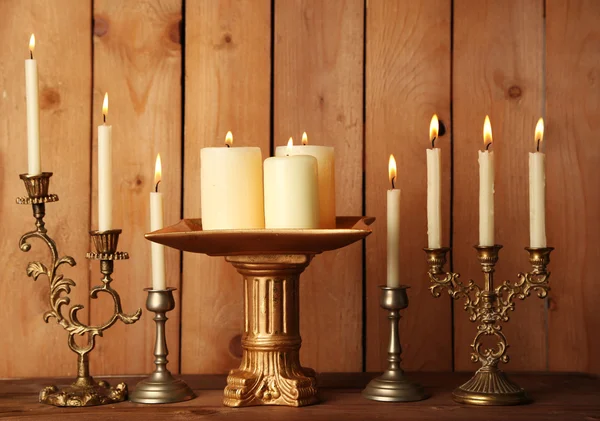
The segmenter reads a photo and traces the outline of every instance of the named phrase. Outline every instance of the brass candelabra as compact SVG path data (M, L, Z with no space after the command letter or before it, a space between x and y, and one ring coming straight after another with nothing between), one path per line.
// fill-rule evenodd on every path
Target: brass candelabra
M530 272L518 274L518 282L505 281L498 286L494 286L494 273L501 244L492 246L475 246L484 277L484 287L480 288L472 279L466 284L460 281L458 273L444 271L448 248L424 249L427 255L428 273L431 284L430 289L434 297L439 297L444 288L453 299L464 298L464 309L468 312L470 321L480 323L477 327L477 332L471 346L472 350L471 359L474 363L480 362L482 366L469 381L456 389L453 393L454 400L458 402L479 405L512 405L526 403L530 400L523 389L508 379L505 373L497 367L500 362L506 363L510 360L507 352L508 344L500 323L509 321L509 313L515 309L515 299L524 299L534 292L541 298L545 298L549 290L548 281L550 274L547 269L553 247L535 248L526 248L532 268ZM484 346L484 338L494 337L497 345L490 347Z
M90 232L95 248L95 252L89 252L86 257L91 260L100 260L101 285L93 287L90 292L90 296L95 299L101 291L110 295L114 303L113 315L103 324L96 326L88 326L79 320L78 313L84 306L76 304L70 308L67 316L63 315L63 307L70 304L69 294L76 283L59 272L60 265L75 266L76 262L71 256L59 256L56 244L47 233L44 220L45 214L45 204L58 201L58 195L48 194L51 172L45 172L39 175L20 174L29 196L17 198L17 203L32 206L36 229L26 233L22 236L19 243L21 250L27 252L31 247L28 240L36 238L46 243L51 253L51 262L48 266L39 261L30 262L27 267L27 275L35 280L43 275L48 278L50 286L49 303L51 308L42 315L46 323L52 318L68 332L68 347L78 355L77 377L74 383L62 389L53 385L46 387L40 392L39 399L42 403L58 406L92 406L119 402L127 399L127 385L122 382L111 388L106 381L96 381L90 376L88 354L94 349L96 336L102 336L104 330L109 328L119 320L127 324L135 323L141 316L141 308L131 315L123 313L119 295L111 286L114 261L128 259L128 253L116 251L121 229ZM82 346L76 343L75 336L87 335L87 343Z

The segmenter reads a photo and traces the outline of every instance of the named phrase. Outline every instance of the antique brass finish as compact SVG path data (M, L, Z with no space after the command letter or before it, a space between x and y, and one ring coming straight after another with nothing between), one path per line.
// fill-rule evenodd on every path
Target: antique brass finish
M466 285L458 279L460 274L451 272L444 272L443 268L449 248L425 249L429 269L428 273L431 283L430 289L434 297L440 297L442 289L446 289L453 299L465 298L464 309L468 312L470 321L482 323L477 327L477 333L471 345L472 351L471 358L472 362L481 362L482 366L469 381L458 388L453 393L454 400L461 403L480 405L512 405L526 403L530 401L524 390L509 380L505 374L498 367L499 362L507 363L509 358L506 352L508 347L507 341L500 323L509 321L509 312L515 309L515 299L526 299L534 290L540 298L545 298L549 290L548 281L550 273L547 269L550 259L551 247L541 248L526 248L533 270L526 273L519 273L517 282L506 281L494 288L493 276L501 245L493 246L475 246L484 276L484 286L483 290L471 280ZM486 348L483 343L484 338L492 336L498 341L496 347Z
M176 308L173 293L177 288L168 288L164 290L154 290L150 288L146 288L148 295L146 303L146 308L150 311L155 313L154 321L156 322L156 338L154 351L156 368L152 374L146 379L137 384L134 391L130 395L129 400L137 403L152 404L171 403L189 400L195 398L195 394L183 380L174 378L166 366L168 362L167 358L168 352L165 330L165 325L167 320L166 313Z
M393 402L406 402L423 400L427 398L428 396L420 385L411 381L404 375L404 371L400 368L402 350L399 335L398 323L400 318L400 310L408 306L407 286L392 287L380 286L381 290L380 304L382 308L389 311L390 329L390 336L388 352L388 368L382 375L372 380L362 392L362 394L365 398L378 401Z
M32 248L28 241L33 238L42 239L51 251L51 265L47 266L41 262L30 262L27 267L27 275L35 280L42 275L46 276L50 284L49 309L43 316L45 323L52 317L68 332L68 344L70 349L78 355L78 376L73 384L61 390L55 386L45 387L40 393L39 398L40 402L56 406L91 406L119 402L127 399L127 387L125 383L120 383L112 389L105 381L96 381L90 376L88 354L95 347L95 337L110 327L119 319L127 324L135 323L141 315L141 308L131 315L123 314L119 295L111 286L114 260L128 259L127 253L116 251L120 229L101 232L90 232L97 251L88 253L88 259L101 260L102 285L93 287L90 292L90 296L95 299L100 292L108 293L114 301L114 313L108 321L99 326L87 326L78 319L78 311L82 309L83 305L75 305L70 308L68 318L63 315L62 308L70 304L69 292L76 286L75 282L58 273L59 267L64 264L75 266L75 260L69 256L59 257L55 242L48 236L44 221L45 211L45 203L57 201L57 196L48 194L49 180L52 173L43 173L37 176L23 174L19 177L24 181L29 197L16 199L18 204L31 204L36 222L36 229L23 235L19 243L21 250L27 252ZM74 336L87 334L87 344L83 346L77 345Z
M299 360L301 341L299 329L299 277L313 257L309 255L275 255L239 256L229 256L225 259L231 263L244 278L244 331L242 339L243 356L240 367L230 371L224 394L224 404L233 407L260 405L276 405L303 406L318 402L315 374L312 369L302 367Z
M230 371L224 393L224 404L231 407L266 405L304 406L318 402L315 375L312 369L302 367L299 360L301 341L299 329L299 277L315 255L325 251L343 247L366 237L372 232L367 228L375 219L366 217L337 217L337 229L311 230L294 229L282 230L236 230L202 231L201 219L186 219L175 225L147 234L149 240L182 250L214 256L224 256L244 278L244 333L242 339L243 356L240 367Z

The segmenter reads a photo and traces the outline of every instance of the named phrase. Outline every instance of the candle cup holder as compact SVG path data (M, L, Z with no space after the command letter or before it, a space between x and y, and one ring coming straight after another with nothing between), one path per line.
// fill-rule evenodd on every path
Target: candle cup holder
M453 392L453 398L456 402L478 405L514 405L531 402L523 389L508 379L505 373L497 367L500 362L506 363L510 360L507 352L508 344L499 322L509 322L509 312L515 309L515 299L524 299L534 292L541 298L545 298L549 290L548 281L550 273L547 269L553 247L535 248L526 248L533 269L526 273L518 273L518 282L505 281L495 288L493 276L501 244L493 246L475 246L484 277L484 285L483 289L470 280L466 285L458 279L460 274L451 272L444 272L443 268L446 262L446 255L450 248L425 249L429 269L428 273L431 284L430 289L433 296L438 298L441 294L441 290L446 289L453 299L465 298L464 309L468 312L470 321L482 323L477 328L477 333L471 345L472 350L471 359L474 363L480 362L482 366L471 379ZM498 341L496 347L485 348L483 342L485 337L494 337Z
M120 230L96 231L90 232L97 251L88 253L86 257L93 260L100 260L100 269L103 276L102 285L93 287L90 292L91 298L95 298L102 292L109 294L114 302L114 312L110 319L100 326L87 326L78 319L78 311L82 309L83 305L75 305L70 308L68 318L63 315L63 306L69 306L71 288L76 286L74 281L57 272L62 264L74 266L76 261L70 256L60 257L55 242L47 233L44 220L46 203L59 201L56 194L48 194L51 172L33 176L21 173L20 178L24 181L28 196L17 198L17 203L32 205L36 229L23 235L19 243L21 250L27 252L32 248L28 241L35 238L39 239L46 243L51 253L51 261L49 267L40 261L30 262L27 267L27 275L35 280L43 275L48 278L50 286L49 303L51 308L42 315L46 324L52 318L68 332L68 347L78 355L77 377L73 384L62 389L53 385L43 388L39 396L39 402L56 406L92 406L119 402L127 399L127 384L121 383L111 388L106 381L96 381L90 376L88 355L95 346L95 338L119 320L127 324L135 323L141 315L141 308L131 315L123 314L119 295L111 286L114 260L128 259L128 253L116 251ZM87 335L87 343L82 347L75 342L75 335Z
M243 276L244 288L244 332L242 338L243 355L240 367L230 371L224 393L223 405L234 407L269 405L304 406L318 402L315 374L312 369L302 367L299 358L301 343L299 327L299 283L300 275L316 254L346 246L369 235L368 226L375 218L353 217L337 217L337 229L235 230L202 231L201 220L183 220L178 224L145 235L148 240L184 251L224 257Z
M150 311L155 313L154 320L156 323L156 338L154 351L155 359L154 363L156 367L153 373L146 379L137 384L134 391L130 395L129 400L136 403L151 404L174 403L189 400L196 397L192 390L183 380L174 378L171 373L167 368L168 360L167 361L168 351L165 329L165 324L168 319L166 313L176 308L173 293L177 288L168 288L164 290L154 290L150 287L143 290L148 292L148 297L146 303L146 308Z
M425 400L429 396L420 385L411 381L405 376L404 371L400 368L402 350L400 341L398 325L400 318L400 310L406 308L408 304L407 286L390 287L384 286L380 286L381 291L380 306L389 312L390 328L390 334L388 352L388 368L382 375L370 381L362 393L365 398L378 401L393 402L406 402Z

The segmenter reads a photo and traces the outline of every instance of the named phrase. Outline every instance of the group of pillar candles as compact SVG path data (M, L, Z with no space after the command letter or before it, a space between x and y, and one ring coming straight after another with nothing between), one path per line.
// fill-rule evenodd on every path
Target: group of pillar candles
M336 226L334 147L309 145L305 132L302 138L302 145L294 145L291 137L287 146L277 147L274 155L263 162L260 147L233 147L233 135L228 131L224 147L206 147L201 150L201 210L203 230L284 229L332 229ZM541 118L535 129L536 152L529 153L530 248L546 247L545 222L545 155L539 151L544 128ZM479 193L479 246L494 246L494 152L489 150L492 143L491 123L486 115L483 132L484 150L479 151L480 188ZM98 231L112 230L112 151L111 147L112 127L106 124L109 95L105 95L102 109L104 122L98 128ZM435 145L439 130L438 118L434 114L430 126L430 139L432 148L427 150L427 196L428 248L441 248L441 151ZM28 175L41 175L39 133L39 106L37 65L32 56L36 38L32 35L30 41L30 59L25 60L28 148ZM400 190L396 188L396 162L392 154L389 161L389 176L392 188L387 192L387 285L394 288L400 284L399 252L400 230ZM163 228L163 195L157 190L161 177L160 154L155 165L155 191L150 193L151 231ZM165 277L164 246L152 242L152 268L153 290L166 289Z

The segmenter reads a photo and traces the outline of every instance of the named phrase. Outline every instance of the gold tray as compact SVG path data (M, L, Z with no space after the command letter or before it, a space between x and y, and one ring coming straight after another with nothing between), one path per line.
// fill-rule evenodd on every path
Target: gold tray
M316 254L341 248L364 238L369 235L372 231L367 227L375 221L374 217L343 217L336 217L336 229L259 229L237 230L215 230L203 231L201 219L184 219L174 225L149 233L145 235L148 240L183 251L206 254L212 256L254 255L265 254Z

